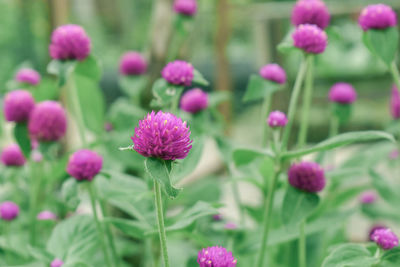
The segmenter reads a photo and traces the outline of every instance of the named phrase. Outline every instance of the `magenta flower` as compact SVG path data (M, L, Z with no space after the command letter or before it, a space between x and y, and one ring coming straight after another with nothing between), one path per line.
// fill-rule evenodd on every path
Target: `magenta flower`
M148 65L146 59L139 53L134 51L131 51L124 53L120 60L120 64L119 69L121 74L124 75L139 75L144 74L147 70Z
M235 267L237 263L237 261L232 254L232 252L228 252L225 248L217 246L213 246L215 247L209 247L200 251L199 251L198 255L197 262L199 265L199 267Z
M259 73L261 77L267 80L281 84L284 84L286 81L286 73L284 69L277 64L267 64L260 69Z
M319 28L324 29L327 27L330 21L330 15L328 9L323 1L319 0L299 0L295 5L292 11L291 21L293 25L298 26L302 24L313 24L318 26Z
M398 238L390 229L386 228L387 229L376 229L371 236L373 241L384 250L389 250L399 245L399 241Z
M112 131L114 127L113 127L112 123L108 122L107 121L104 125L104 129L107 133L108 132Z
M216 221L221 221L223 218L222 214L216 214L212 216L213 220Z
M15 79L17 82L30 84L30 85L34 85L34 86L40 83L41 78L40 74L36 71L32 69L28 68L23 68L18 71L15 77Z
M390 104L390 111L393 118L394 119L399 119L400 117L400 95L398 90L396 86L394 85L393 84L391 97Z
M233 230L237 229L237 225L235 223L231 222L227 222L224 226L224 229L229 230Z
M160 111L156 113L153 111L142 120L138 122L140 126L135 128L134 136L131 138L134 144L134 150L146 157L151 157L160 158L166 160L171 160L182 159L186 157L192 147L190 136L190 130L187 124L173 114Z
M317 26L309 24L303 24L298 26L292 35L292 38L294 42L294 46L301 49L307 53L315 54L319 54L323 52L326 48L328 42L326 33Z
M397 149L393 150L389 153L389 158L393 160L398 158L400 153L399 154L399 150Z
M6 166L22 166L25 164L26 160L20 148L17 144L11 144L3 149L0 156L1 160L2 163Z
M46 210L45 210L41 212L37 215L37 219L40 220L53 220L53 221L57 220L57 215L50 211Z
M23 122L28 120L31 113L35 105L35 101L30 92L23 90L15 90L6 94L4 100L4 106L3 108L5 117L7 121L19 122Z
M102 167L102 161L103 163L102 157L95 152L90 150L82 149L77 151L70 156L69 161L67 165L67 173L73 177L80 181L82 180L86 180L90 181L101 171Z
M180 105L181 109L189 113L196 113L207 108L209 103L209 98L207 93L203 91L199 88L194 88L184 93L180 101Z
M49 51L51 58L59 60L77 60L81 61L87 58L90 53L91 49L91 40L87 35L85 31L81 26L72 24L67 24L59 27L54 30L51 37L51 42L49 47Z
M364 8L361 13L358 20L360 26L364 31L368 31L370 29L385 29L389 27L393 27L397 25L397 16L391 7L384 4L373 4L375 5L370 5Z
M360 196L360 202L363 204L370 204L374 203L377 199L377 193L376 195L375 191L365 191L367 192L363 192Z
M280 128L286 126L286 125L288 122L288 120L285 114L286 113L284 113L280 111L271 111L269 115L267 121L268 125L273 128Z
M289 183L294 187L307 192L313 193L321 191L325 186L326 182L323 168L315 162L301 162L299 163L295 163L290 166L288 173Z
M382 229L388 228L386 226L378 224L379 225L376 225L372 226L369 232L369 236L368 236L370 241L374 241L373 238L372 238L375 231L375 230Z
M350 104L354 102L357 98L357 94L354 88L351 84L347 83L340 82L333 85L330 90L329 95L329 100L340 104Z
M194 70L193 66L189 63L185 61L179 60L175 60L175 61L168 63L163 69L161 73L163 78L169 83L172 84L179 85L190 86L194 77Z
M51 262L50 267L61 267L64 263L63 261L57 258L55 259Z
M11 221L15 219L19 214L19 206L13 202L9 201L6 201L0 204L0 218L7 221Z
M188 16L192 16L196 14L197 10L197 1L195 0L175 0L173 8L176 13Z
M44 101L36 105L36 106L32 112L29 122L28 126L30 135L34 140L45 141L56 141L63 137L66 133L67 121L65 112L62 106L58 102L52 101Z

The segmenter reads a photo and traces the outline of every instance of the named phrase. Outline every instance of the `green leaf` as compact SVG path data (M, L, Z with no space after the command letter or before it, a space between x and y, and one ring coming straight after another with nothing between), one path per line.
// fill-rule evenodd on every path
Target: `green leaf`
M73 178L69 178L62 184L61 193L63 200L68 207L72 210L76 209L80 202L80 200L78 194L78 185L75 179Z
M400 248L398 247L392 249L391 250L385 251L381 257L381 262L382 266L389 267L396 267L400 266Z
M152 179L160 183L168 197L172 198L172 199L177 197L177 196L181 190L176 188L172 186L170 176L170 170L168 167L168 163L167 161L156 158L146 158L145 163L145 169Z
M395 60L396 50L397 52L399 41L399 36L397 27L390 27L386 29L371 29L363 33L363 39L364 43L371 53L372 53L379 58L388 66Z
M165 80L161 78L157 80L156 80L154 84L153 83L152 91L154 98L151 103L151 106L160 107L165 107L174 101L178 101L179 98L183 90L183 86L179 86L170 84L165 81Z
M152 229L147 225L138 221L126 219L116 218L105 218L105 222L113 225L125 234L129 236L134 238L143 239L145 236L145 232L151 231Z
M272 158L274 156L271 151L255 149L247 148L238 148L240 149L235 149L233 152L233 160L236 166L239 166L246 165L258 158L268 157Z
M31 247L33 246L28 245L28 251L31 256L35 259L45 263L50 263L54 258L54 256L52 254L41 248Z
M119 82L120 85L123 92L127 95L131 97L137 98L143 90L144 89L147 82L147 77L142 75L132 76L127 76L125 75L120 77Z
M339 119L339 123L342 124L346 123L350 118L353 106L348 104L344 104L334 103L333 106L333 112L335 116Z
M372 183L375 188L379 193L380 196L389 204L396 208L400 205L400 196L399 192L395 191L396 187L391 186L385 179L376 172L375 171L371 169L369 172L369 174L372 180Z
M280 84L270 81L263 79L260 75L256 75L254 74L250 76L250 79L243 98L243 101L246 102L262 99L266 97L270 97L273 93L281 88Z
M77 62L73 60L63 61L57 60L53 60L48 64L47 68L47 72L54 75L58 76L59 81L58 82L58 86L60 87L64 86L67 80L67 78L69 74L74 68L74 67Z
M173 172L172 170L171 176L174 183L178 182L186 176L192 173L195 169L200 161L201 156L202 156L204 144L204 139L200 137L196 138L192 144L192 148L186 158L181 160L177 160L174 163Z
M209 83L198 70L194 69L194 76L192 81L197 84L203 86L208 86L209 84Z
M278 51L284 54L288 53L297 49L293 44L292 34L294 30L295 29L291 29L285 36L281 42L279 43L277 47Z
M209 93L209 107L217 107L219 104L230 100L231 96L231 93L227 91L215 91Z
M371 266L379 261L379 259L374 258L371 254L369 250L363 246L358 244L345 244L339 246L333 250L329 256L323 261L322 267L367 267Z
M101 76L101 69L99 64L95 57L91 55L89 55L86 59L82 61L78 61L75 66L74 72L79 75L84 76L91 80L98 81L100 80Z
M15 139L21 150L26 158L30 158L29 157L31 150L31 143L28 130L27 123L17 123L14 128L14 135Z

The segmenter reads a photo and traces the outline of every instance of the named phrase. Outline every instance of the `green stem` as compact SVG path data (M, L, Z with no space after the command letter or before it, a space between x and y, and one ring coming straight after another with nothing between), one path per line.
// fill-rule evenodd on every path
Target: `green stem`
M152 239L150 238L146 238L144 241L144 249L145 267L152 267L156 266L154 262L154 259L152 251Z
M337 135L338 135L339 131L339 120L337 116L335 115L334 114L331 118L330 126L329 137L333 137Z
M271 107L272 98L272 94L268 94L264 99L264 100L261 111L262 117L262 126L263 124L262 131L262 145L263 147L267 146L268 140L269 131L269 127L267 121L267 120Z
M300 224L300 228L299 245L298 244L299 252L299 267L307 267L306 262L306 242L305 227L306 223L304 219Z
M31 175L30 196L30 209L29 213L30 229L30 243L33 247L36 243L36 217L38 210L38 203L39 191L41 187L42 174L40 170L41 164L42 163L38 163L30 161L31 171Z
M397 88L399 91L400 93L400 74L397 68L395 61L393 61L390 67L390 71L392 75Z
M243 210L243 206L241 203L241 201L239 193L239 189L237 181L236 181L233 177L231 182L232 184L232 190L235 203L239 211L240 222L240 226L241 224L243 226L245 222L244 212Z
M155 199L155 203L157 218L158 228L160 241L161 251L164 263L164 267L170 267L169 262L167 246L166 234L164 222L164 217L162 203L161 187L159 183L158 182L154 180Z
M67 86L67 88L71 89L66 92L70 95L70 99L72 103L75 115L76 120L78 125L78 129L80 137L83 147L86 147L87 144L85 130L85 124L84 122L82 109L79 100L78 91L76 85L71 85L73 86Z

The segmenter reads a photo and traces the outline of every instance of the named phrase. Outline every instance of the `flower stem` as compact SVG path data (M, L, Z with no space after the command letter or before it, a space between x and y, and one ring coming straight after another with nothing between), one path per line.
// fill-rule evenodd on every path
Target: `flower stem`
M161 251L164 263L164 267L170 267L169 262L167 246L166 233L164 223L164 217L162 203L161 187L159 183L158 182L154 180L155 200L156 211L157 217L159 235L160 241Z
M337 135L339 132L339 120L337 116L335 115L334 114L331 118L330 126L329 137L333 137Z
M298 250L299 248L299 267L307 267L306 262L306 241L305 228L306 222L304 219L300 224L300 232Z
M266 146L268 141L269 127L267 121L268 116L271 108L272 94L268 94L264 99L264 103L263 101L261 112L262 116L262 124L263 126L262 131L262 147L264 147Z
M41 165L41 163L31 162L30 163L31 169L31 173L30 198L30 209L29 213L30 229L30 243L33 247L36 243L36 216L38 209L38 201L39 191L41 187L42 174L40 169Z
M400 74L398 69L397 68L395 61L393 61L390 67L390 71L391 73L397 88L399 91L400 93Z
M82 109L79 101L78 90L76 86L72 85L73 86L69 86L69 91L70 99L72 103L74 111L80 137L83 147L86 147L87 143L86 141L85 126Z

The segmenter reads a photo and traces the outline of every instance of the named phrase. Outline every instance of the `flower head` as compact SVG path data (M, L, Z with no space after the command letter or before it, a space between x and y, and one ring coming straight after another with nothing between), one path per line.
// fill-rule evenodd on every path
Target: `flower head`
M399 157L399 153L400 154L398 149L396 149L392 150L389 154L389 158L393 160L393 159L397 159Z
M299 189L304 191L313 193L321 191L325 186L326 183L324 171L321 166L314 162L302 162L298 163L292 164L288 172L289 182L292 186Z
M57 258L55 259L51 262L50 267L61 267L64 263L63 261Z
M7 121L19 122L23 122L28 120L31 112L35 105L34 99L29 91L22 90L15 90L6 94L4 100L4 114Z
M389 229L387 228L383 228L385 229L376 229L371 236L372 240L379 246L383 249L385 250L389 250L399 245L399 241L397 236Z
M196 113L207 108L208 107L209 99L208 94L200 89L201 88L194 88L184 93L180 101L180 105L181 109L187 112L192 113Z
M81 149L72 154L69 159L67 166L67 172L72 176L78 180L86 180L90 181L101 171L102 167L102 157L95 152L90 150L85 149Z
M392 90L391 98L390 103L390 111L393 118L394 119L399 119L400 117L400 96L399 91L395 85L393 85Z
M194 77L194 70L193 66L189 63L185 61L180 60L176 60L174 61L169 63L163 68L162 73L163 78L169 83L173 84L178 85L190 86Z
M9 166L22 166L25 164L26 160L20 148L17 144L11 144L3 149L1 153L1 161L4 165Z
M197 262L199 265L199 267L235 267L237 263L237 261L232 254L232 252L228 252L225 248L217 246L213 246L215 247L209 247L200 251L199 251L198 255Z
M261 77L267 80L275 82L280 84L284 84L286 81L286 73L284 69L277 64L267 64L260 69L259 73Z
M329 95L329 99L330 101L342 104L350 104L354 102L357 98L357 94L355 90L351 84L341 82L333 85L330 90Z
M50 55L53 59L62 60L77 60L81 61L85 59L90 54L91 48L91 40L87 35L85 31L81 26L72 24L67 24L59 27L54 30L51 37L51 43L49 47L49 51Z
M273 128L280 128L286 126L286 125L288 122L288 120L285 114L286 113L284 113L280 111L271 111L269 115L267 121L268 125Z
M187 124L173 114L160 111L156 113L152 110L143 120L139 121L139 126L135 128L134 136L131 138L134 144L134 149L140 154L146 157L154 157L166 160L171 160L182 159L186 157L191 149L190 130Z
M40 220L57 220L57 215L50 211L46 210L45 210L41 212L37 215L37 219Z
M363 192L360 196L360 202L363 204L371 204L375 202L377 198L377 193L376 195L375 191L365 191L367 192Z
M373 4L375 5L370 5L364 8L361 13L358 20L360 26L364 31L368 31L370 29L385 29L389 27L394 27L397 23L397 16L391 7L384 4Z
M213 220L216 221L221 221L223 218L222 214L216 214L212 216Z
M328 42L327 38L327 34L316 25L306 24L302 24L297 27L292 36L294 42L294 46L306 52L306 53L317 54L324 52Z
M302 24L313 24L318 26L319 28L324 29L327 27L330 21L330 15L328 9L323 1L319 0L299 0L295 5L292 11L291 21L293 25L298 26Z
M36 85L40 83L41 78L40 74L36 71L32 69L28 68L23 68L18 71L15 77L15 79L17 82L30 84L35 86Z
M197 10L197 1L195 0L175 0L173 8L176 13L188 16L192 16L196 14Z
M57 141L65 135L66 131L67 123L66 116L65 112L63 108L58 102L52 101L43 101L35 106L30 118L28 127L30 135L34 140L45 141Z
M372 226L369 232L369 235L368 236L370 241L374 241L373 238L372 238L375 231L375 230L382 229L386 229L387 227L383 225L378 224L373 226Z
M5 201L0 204L0 218L7 221L11 221L15 219L19 214L19 206L13 202L9 201Z
M109 132L113 130L114 128L112 123L108 122L107 121L104 125L104 130L107 132Z
M237 229L237 225L235 223L231 222L227 222L224 226L224 229L229 230L233 230Z
M127 52L121 57L119 69L121 74L124 75L139 75L143 74L147 71L147 67L148 67L146 59L139 53L134 51L131 51Z

